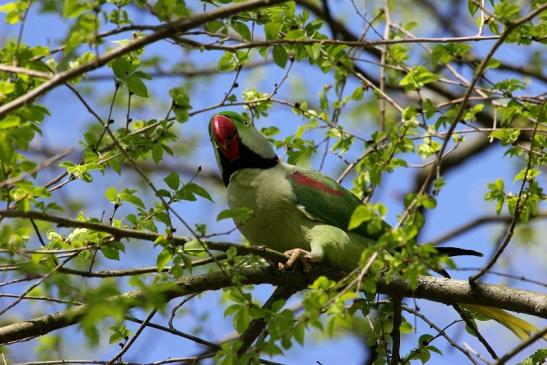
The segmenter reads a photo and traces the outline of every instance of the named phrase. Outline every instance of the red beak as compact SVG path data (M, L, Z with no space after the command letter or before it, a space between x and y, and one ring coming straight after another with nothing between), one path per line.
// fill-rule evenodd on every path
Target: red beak
M212 118L211 125L211 133L223 155L229 160L232 161L240 157L240 141L236 125L227 117L222 115L216 115Z

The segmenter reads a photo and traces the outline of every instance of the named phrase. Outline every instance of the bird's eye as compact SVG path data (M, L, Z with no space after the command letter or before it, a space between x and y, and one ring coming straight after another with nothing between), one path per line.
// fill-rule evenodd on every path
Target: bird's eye
M245 126L249 127L250 125L250 123L249 122L245 120L244 122L243 122Z

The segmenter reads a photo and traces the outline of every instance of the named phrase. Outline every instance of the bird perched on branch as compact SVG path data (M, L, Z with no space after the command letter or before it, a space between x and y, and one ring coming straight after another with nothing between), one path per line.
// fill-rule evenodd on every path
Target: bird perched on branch
M304 270L309 270L313 262L324 262L336 268L350 270L358 266L364 249L371 246L392 227L377 217L379 229L370 230L365 223L349 231L348 226L353 212L363 204L355 195L330 178L318 172L285 163L279 160L271 144L244 115L225 110L212 117L209 124L209 133L223 181L227 188L228 204L231 209L248 209L252 213L246 218L234 218L243 236L253 245L265 246L284 253L288 258L287 262L279 265L280 269L289 269L298 261L302 262ZM538 329L526 322L500 309L474 305L470 306L461 305L497 321L508 328L521 338L526 338ZM468 255L483 256L476 251L450 247L437 247L437 253L451 256Z

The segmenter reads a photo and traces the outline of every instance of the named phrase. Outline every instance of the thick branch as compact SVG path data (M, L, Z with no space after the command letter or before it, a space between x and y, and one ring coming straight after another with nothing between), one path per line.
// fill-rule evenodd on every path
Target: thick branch
M265 318L258 318L251 321L246 331L241 335L239 339L242 343L242 344L238 351L239 356L243 355L260 335L266 326L267 324ZM261 308L264 309L270 309L275 302L279 300L286 300L292 296L296 292L298 288L291 285L287 286L280 286L276 288L274 292Z
M422 276L418 278L417 287L413 290L411 286L402 279L394 278L389 281L381 280L377 281L377 289L379 293L404 297L410 297L421 298L447 304L474 304L483 305L525 313L540 317L547 318L547 295L530 291L522 290L496 285L478 283L472 287L467 281ZM241 279L241 284L270 284L280 286L290 286L299 290L306 288L317 277L324 275L332 279L341 279L345 273L319 265L315 265L310 273L288 272L272 272L271 268L245 268L238 270L231 275L227 275L223 272L216 272L188 277L171 284L156 288L163 293L166 300L170 300L176 297L212 290L216 290L233 285L232 277L236 276ZM2 344L37 336L77 323L87 311L90 306L82 305L58 313L8 325L0 328L0 340ZM127 304L135 307L144 302L145 298L143 291L137 290L123 295L123 299L133 299Z

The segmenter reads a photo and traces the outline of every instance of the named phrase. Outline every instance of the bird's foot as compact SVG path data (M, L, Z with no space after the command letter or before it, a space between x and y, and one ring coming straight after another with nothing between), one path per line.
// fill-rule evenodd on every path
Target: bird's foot
M288 257L288 260L284 263L278 263L278 269L283 271L284 270L290 270L298 260L302 263L304 273L305 272L309 272L311 269L311 263L318 261L318 258L312 255L311 252L298 248L290 250L284 252L284 255Z

